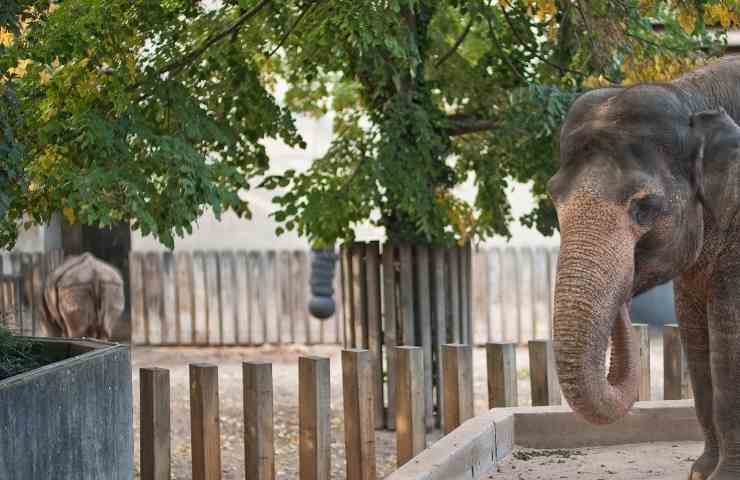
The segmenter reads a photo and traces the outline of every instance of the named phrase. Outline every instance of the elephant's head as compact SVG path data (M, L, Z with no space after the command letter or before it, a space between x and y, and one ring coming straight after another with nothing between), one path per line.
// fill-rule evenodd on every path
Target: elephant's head
M669 86L639 86L626 89L607 89L594 91L579 98L571 108L561 131L560 146L560 168L550 181L548 188L557 210L561 234L561 244L554 304L554 346L560 383L565 397L576 412L593 423L610 423L625 415L636 399L638 388L638 356L636 343L631 337L629 303L634 295L673 278L696 260L702 248L703 228L703 202L700 147L692 134L689 109L680 93ZM610 338L612 343L611 365L607 374L605 358Z

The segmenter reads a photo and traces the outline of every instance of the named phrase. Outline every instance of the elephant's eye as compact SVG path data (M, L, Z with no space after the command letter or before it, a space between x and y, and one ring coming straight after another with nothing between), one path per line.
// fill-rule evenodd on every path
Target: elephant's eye
M642 226L648 225L655 221L662 209L662 205L660 197L653 195L649 195L644 197L633 200L630 207L632 217L635 223Z

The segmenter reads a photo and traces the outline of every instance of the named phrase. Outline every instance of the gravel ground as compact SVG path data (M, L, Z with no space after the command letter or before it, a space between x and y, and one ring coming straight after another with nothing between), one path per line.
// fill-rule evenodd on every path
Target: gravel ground
M343 479L345 474L340 347L208 348L136 348L133 358L136 478L139 478L139 439L138 435L139 395L138 369L142 367L163 367L171 370L173 480L191 479L188 363L208 362L219 365L219 383L223 480L244 479L243 455L241 364L243 360L264 360L273 363L274 390L276 467L278 480L297 478L298 460L298 357L307 354L327 356L331 361L332 478ZM698 454L699 446L687 443L679 446L664 444L648 444L569 451L520 454L507 458L499 468L502 473L490 477L494 479L543 479L576 478L580 480L662 479L682 478L688 468L688 459ZM378 477L383 478L395 469L395 436L394 432L378 431L376 435L376 450ZM479 348L474 351L476 413L483 413L487 407L485 350ZM529 405L528 359L526 347L517 351L520 405ZM439 438L440 433L436 431L427 434L430 443ZM661 387L654 381L654 389Z

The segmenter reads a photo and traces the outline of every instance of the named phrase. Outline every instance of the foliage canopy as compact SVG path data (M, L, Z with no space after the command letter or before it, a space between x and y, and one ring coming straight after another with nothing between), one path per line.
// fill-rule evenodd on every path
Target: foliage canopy
M6 0L0 8L0 76L3 80L0 108L0 156L4 186L0 200L7 213L0 226L0 243L11 244L19 221L44 222L58 209L70 220L103 226L122 220L170 245L207 208L250 216L241 192L252 187L280 189L275 216L284 229L294 229L319 245L352 238L355 225L368 220L385 227L392 238L448 243L475 236L508 235L512 217L506 195L510 181L531 182L538 206L520 220L550 235L556 222L544 186L556 167L556 130L576 94L597 85L667 80L721 53L725 30L740 20L735 2L712 0L313 0L228 0L200 3L184 0L67 0L51 6L47 0ZM291 113L323 114L334 111L334 136L328 152L305 171L266 175L269 164L262 141L274 137L296 147L303 144L293 124ZM453 195L452 188L471 178L476 182L478 195L471 205ZM284 104L277 103L273 89L279 80L288 83Z

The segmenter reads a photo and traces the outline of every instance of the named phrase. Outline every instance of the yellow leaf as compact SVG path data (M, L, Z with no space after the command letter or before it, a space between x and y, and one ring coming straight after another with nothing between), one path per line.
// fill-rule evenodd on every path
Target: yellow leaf
M75 213L73 209L69 207L65 207L62 212L64 216L67 220L69 224L75 224L76 222L76 218Z
M677 19L682 29L687 33L692 33L695 27L696 23L696 17L692 11L689 10L685 10L680 12Z
M51 79L51 75L48 71L44 70L42 71L41 71L39 76L41 85L47 85Z
M13 34L3 29L0 29L0 45L6 46L7 47L11 46L14 38Z
M11 68L7 71L12 75L19 77L24 77L27 72L27 68L31 61L28 58L23 60L19 60L16 67Z

